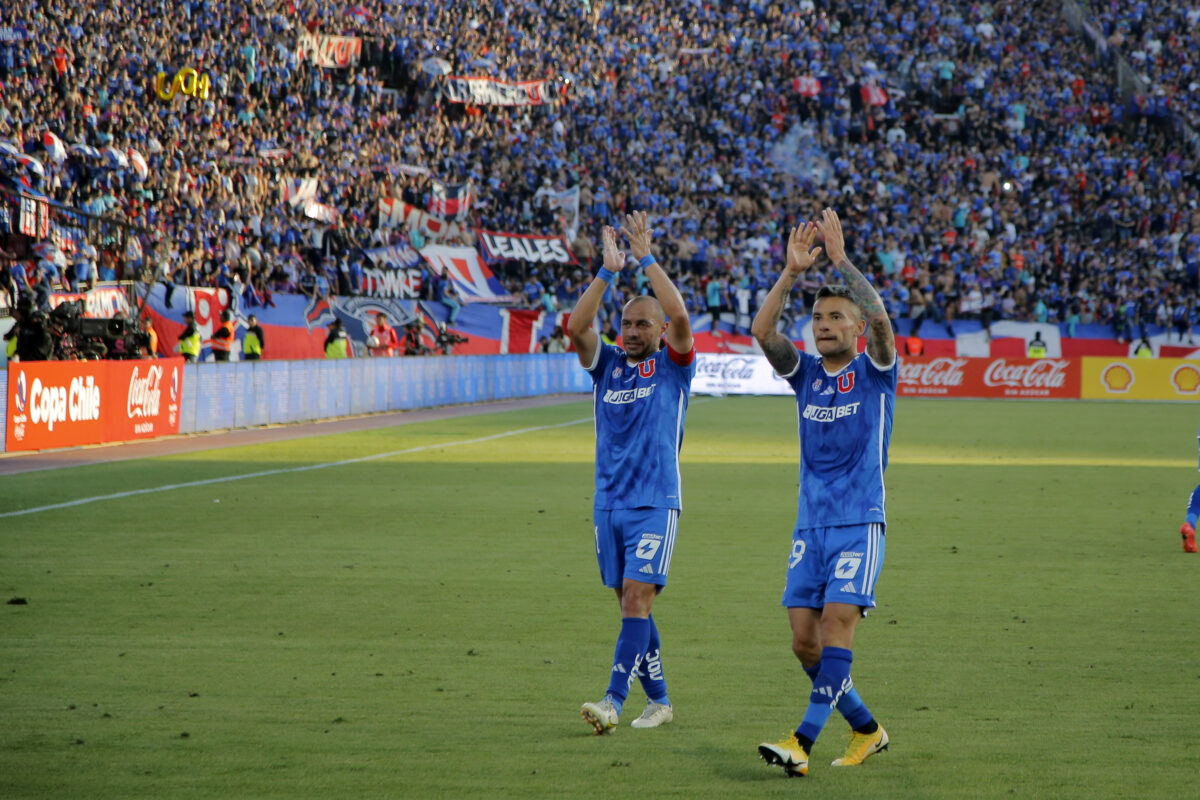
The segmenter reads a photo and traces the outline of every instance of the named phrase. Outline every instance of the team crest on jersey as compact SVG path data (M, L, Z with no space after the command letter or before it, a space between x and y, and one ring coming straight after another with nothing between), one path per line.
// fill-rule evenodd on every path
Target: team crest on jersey
M643 378L651 378L655 373L655 360L647 360L639 363L638 366L638 374Z
M620 365L613 368L612 377L615 379L620 378L622 373L622 369Z
M820 378L816 378L813 382L811 387L813 392L818 392L821 390L822 382Z
M838 392L844 394L849 392L853 389L855 372L851 371L839 375L837 379L837 384Z

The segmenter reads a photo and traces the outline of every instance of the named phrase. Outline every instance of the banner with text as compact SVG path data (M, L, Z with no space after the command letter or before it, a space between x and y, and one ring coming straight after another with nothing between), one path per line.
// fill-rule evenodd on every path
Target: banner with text
M398 245L372 249L364 251L371 263L363 272L363 294L373 297L402 298L417 298L421 289L421 255L408 244L404 243Z
M84 301L84 317L105 319L120 315L127 316L131 313L129 298L122 288L105 286L96 288L85 293L76 293L62 292L52 293L49 298L50 307L54 308L66 302L80 300Z
M6 450L11 452L73 446L156 437L179 432L183 371L183 359L172 358L157 360L43 362L10 363L8 371Z
M792 395L791 385L776 375L765 356L757 354L724 354L698 353L696 373L691 384L691 392L699 394L741 394L764 395Z
M987 358L949 357L904 357L899 364L898 395L970 398L1032 398L1077 399L1080 395L1080 364L1078 360L1062 359Z
M480 105L525 106L545 104L549 99L548 80L539 80L510 83L496 80L488 77L472 77L448 76L445 83L445 93L450 102Z
M299 38L297 49L297 58L301 60L310 60L313 64L330 68L342 68L357 65L361 56L362 42L359 37L351 37L306 33L302 33Z
M495 232L480 230L479 235L485 253L490 260L515 260L533 263L578 264L565 237L557 237Z

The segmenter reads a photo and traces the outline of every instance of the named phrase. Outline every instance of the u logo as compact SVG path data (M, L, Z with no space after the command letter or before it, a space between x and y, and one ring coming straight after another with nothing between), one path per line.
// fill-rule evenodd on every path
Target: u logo
M643 378L651 378L655 372L655 361L651 360L648 360L638 363L638 373Z
M853 389L854 383L855 372L851 371L838 376L837 380L838 392L844 394L849 392Z

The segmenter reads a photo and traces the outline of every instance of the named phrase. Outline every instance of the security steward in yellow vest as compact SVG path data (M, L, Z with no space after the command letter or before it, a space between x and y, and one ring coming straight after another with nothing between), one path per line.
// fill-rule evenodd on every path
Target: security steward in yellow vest
M215 361L229 361L235 339L235 332L231 314L228 310L223 310L220 315L221 324L212 334L211 345Z
M334 320L328 324L329 332L325 341L325 358L337 359L352 358L353 354L349 337L344 330L340 320Z
M184 311L185 330L181 335L175 348L187 362L194 363L199 360L201 345L201 336L196 326L193 311Z
M1047 357L1047 348L1046 344L1040 335L1040 331L1035 331L1035 337L1028 343L1027 350L1027 354L1030 359L1039 359Z
M261 360L265 339L262 329L259 325L255 314L247 317L247 324L242 342L242 361Z

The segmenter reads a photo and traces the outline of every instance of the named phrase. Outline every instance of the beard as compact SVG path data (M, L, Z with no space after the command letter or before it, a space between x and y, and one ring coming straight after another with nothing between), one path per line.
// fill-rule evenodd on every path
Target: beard
M658 351L659 348L657 340L652 342L634 343L623 342L627 358L632 361L637 362L644 360Z

